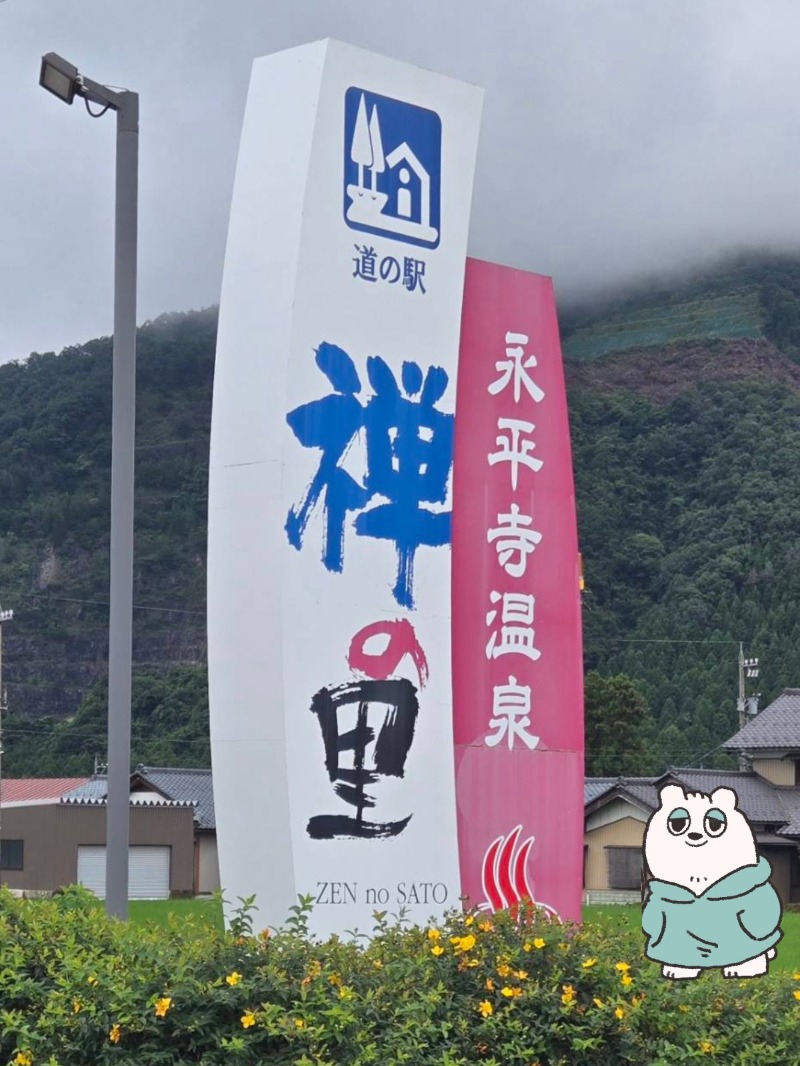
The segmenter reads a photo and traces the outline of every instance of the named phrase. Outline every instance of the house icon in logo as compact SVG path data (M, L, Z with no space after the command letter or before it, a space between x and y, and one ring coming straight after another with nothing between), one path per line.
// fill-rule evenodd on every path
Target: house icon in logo
M430 248L437 247L440 237L441 123L438 114L427 109L351 87L347 91L345 100L344 218L351 228Z

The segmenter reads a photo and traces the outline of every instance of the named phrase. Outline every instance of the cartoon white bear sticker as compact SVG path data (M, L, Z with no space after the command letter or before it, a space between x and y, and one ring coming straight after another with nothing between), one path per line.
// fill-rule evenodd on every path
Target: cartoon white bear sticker
M781 938L781 901L769 880L772 871L768 861L758 855L753 832L732 789L718 788L710 794L686 791L675 783L660 789L660 805L649 819L644 836L644 859L651 876L642 915L646 957L661 963L663 976L674 979L696 978L703 969L722 967L724 977L752 977L767 973L769 960L776 955L775 945Z

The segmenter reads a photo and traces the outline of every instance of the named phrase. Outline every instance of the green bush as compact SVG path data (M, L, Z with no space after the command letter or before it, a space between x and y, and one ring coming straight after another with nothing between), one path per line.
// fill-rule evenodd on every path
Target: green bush
M714 1061L748 1066L794 1062L800 1041L800 992L792 977L774 974L749 981L730 981L713 972L686 983L664 981L657 966L644 959L639 928L572 927L525 915L452 914L444 923L420 929L378 913L372 938L315 940L306 933L307 901L301 901L284 929L253 935L246 900L231 931L223 935L204 922L183 918L163 927L135 927L105 917L82 890L69 889L52 901L19 901L0 891L0 1063L27 1066L127 1063L145 1066L185 1063L379 1066L482 1063L490 1066L575 1066L628 1063L655 1066Z

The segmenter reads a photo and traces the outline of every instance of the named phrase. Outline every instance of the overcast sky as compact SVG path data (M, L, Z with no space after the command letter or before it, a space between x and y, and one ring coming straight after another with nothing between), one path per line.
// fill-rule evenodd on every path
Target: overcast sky
M751 244L800 245L800 2L794 0L344 0L0 0L0 362L77 343L112 331L114 117L91 120L80 102L68 108L38 87L40 56L57 50L95 80L135 89L141 94L139 320L217 303L239 134L252 58L329 35L482 85L486 91L473 209L470 254L553 275L560 299L728 248Z

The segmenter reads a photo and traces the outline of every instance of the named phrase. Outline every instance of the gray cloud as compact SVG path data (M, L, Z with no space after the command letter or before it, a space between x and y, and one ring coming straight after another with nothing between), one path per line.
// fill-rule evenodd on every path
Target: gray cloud
M217 302L230 196L251 61L254 57L329 35L482 85L486 90L470 254L553 275L562 299L741 244L800 245L797 181L800 153L795 102L800 94L800 9L795 0L670 0L402 0L7 0L0 4L0 239L0 362L111 332L114 119L90 120L79 103L68 109L37 87L40 55L52 49L75 61L91 78L136 89L142 97L139 318Z

